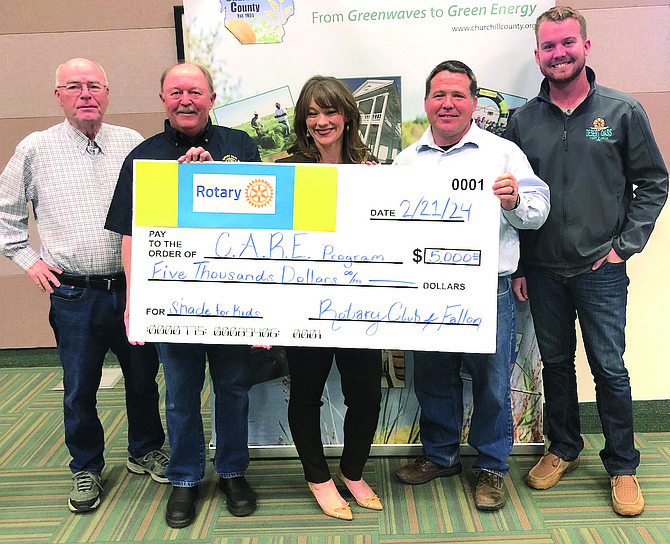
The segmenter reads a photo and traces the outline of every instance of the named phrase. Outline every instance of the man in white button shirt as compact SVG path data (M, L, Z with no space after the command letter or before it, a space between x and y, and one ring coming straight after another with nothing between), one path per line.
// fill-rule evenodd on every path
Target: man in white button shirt
M461 364L465 366L471 376L474 406L467 442L479 453L473 466L478 475L475 497L475 506L481 510L496 510L504 506L505 500L502 479L509 469L506 460L512 448L514 436L510 395L510 377L515 345L515 310L511 286L511 274L516 270L519 257L518 229L538 229L544 222L549 212L549 191L547 185L535 175L523 152L514 144L479 128L471 119L477 104L477 81L470 68L460 61L450 60L436 66L427 79L424 106L430 126L416 143L410 145L396 157L394 164L438 165L445 167L444 183L451 183L450 171L486 163L498 175L490 189L500 202L500 236L498 276L496 354L453 353L448 351L434 352L414 352L415 389L421 408L420 431L424 454L413 463L401 466L396 472L399 481L410 484L423 484L435 478L457 475L462 469L459 454L463 415Z

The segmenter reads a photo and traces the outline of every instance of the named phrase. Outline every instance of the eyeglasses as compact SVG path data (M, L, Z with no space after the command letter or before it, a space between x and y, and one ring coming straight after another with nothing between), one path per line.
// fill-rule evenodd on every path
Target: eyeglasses
M80 82L68 82L67 84L58 86L55 88L64 88L69 95L76 96L80 95L82 93L84 84L87 87L89 92L94 95L100 94L108 87L102 83L93 81L91 82L82 83Z

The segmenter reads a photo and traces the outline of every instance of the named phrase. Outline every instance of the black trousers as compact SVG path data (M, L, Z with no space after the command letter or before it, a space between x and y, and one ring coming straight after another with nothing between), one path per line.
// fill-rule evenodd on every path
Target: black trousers
M326 348L286 347L291 379L288 419L295 446L303 466L306 481L314 483L327 482L331 477L323 450L321 438L320 409L323 404L321 399L334 355L341 378L342 391L347 409L344 421L344 448L339 466L344 476L352 481L361 479L364 466L368 458L371 444L376 430L381 400L381 350Z

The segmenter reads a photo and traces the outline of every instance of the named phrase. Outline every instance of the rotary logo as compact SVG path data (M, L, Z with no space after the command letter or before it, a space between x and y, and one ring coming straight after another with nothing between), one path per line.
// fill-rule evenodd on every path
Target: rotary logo
M611 128L607 126L606 122L603 118L599 117L594 119L591 127L586 128L586 137L595 141L599 141L610 138L612 136L613 132Z
M263 208L271 204L274 197L274 192L271 184L264 180L259 178L260 179L255 179L248 184L245 190L245 196L248 203L255 208Z

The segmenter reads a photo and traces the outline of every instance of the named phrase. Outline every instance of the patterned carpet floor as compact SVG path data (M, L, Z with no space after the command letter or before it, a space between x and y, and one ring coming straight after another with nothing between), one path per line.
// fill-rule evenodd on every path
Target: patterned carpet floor
M150 478L128 474L125 468L127 442L122 385L99 393L99 412L107 434L106 468L103 474L104 495L100 508L90 514L74 515L67 510L66 499L70 486L69 457L63 442L61 392L52 390L61 379L58 368L1 368L0 373L0 543L118 543L307 544L412 544L464 543L599 544L670 543L670 433L643 433L635 436L643 459L638 473L647 501L646 511L638 518L621 518L611 511L609 481L600 461L601 435L587 435L579 469L563 478L555 488L545 491L530 490L522 480L538 457L518 454L510 458L511 473L504 479L508 500L504 509L493 513L478 512L473 505L474 476L467 469L460 475L413 487L400 484L392 475L396 468L412 459L393 457L369 459L364 476L382 498L384 510L378 513L352 505L355 521L345 522L323 516L306 486L297 459L253 459L247 477L259 494L259 506L255 515L237 519L227 512L213 468L209 466L198 506L198 514L193 526L178 530L168 528L163 518L170 487L154 483ZM469 470L474 459L466 456L463 466ZM208 406L208 391L204 391L203 406ZM331 460L334 475L337 460Z

